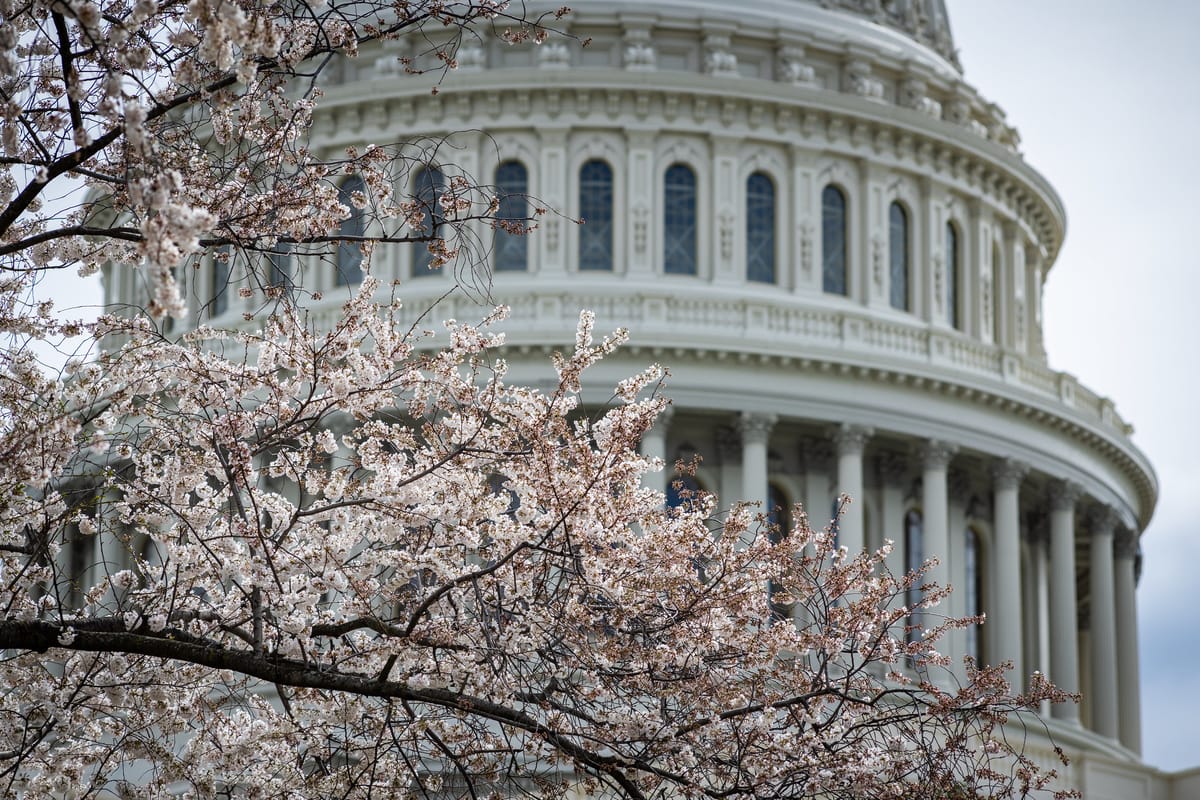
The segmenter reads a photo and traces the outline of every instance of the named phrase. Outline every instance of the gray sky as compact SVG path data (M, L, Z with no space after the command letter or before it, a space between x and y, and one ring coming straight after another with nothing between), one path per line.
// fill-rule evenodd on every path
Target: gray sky
M1200 539L1194 534L1200 517L1200 413L1196 407L1200 391L1200 265L1194 232L1200 229L1200 157L1196 140L1200 130L1200 4L1189 0L1134 3L1114 0L947 0L951 23L966 77L985 97L998 103L1021 133L1024 156L1059 190L1068 212L1067 241L1048 279L1045 301L1046 337L1051 365L1076 375L1087 386L1114 399L1121 414L1137 428L1133 440L1148 454L1160 478L1160 502L1143 539L1145 565L1139 589L1144 755L1147 763L1173 770L1200 765L1200 737L1195 732L1200 713L1200 582L1194 574L1200 561Z
M1200 716L1200 582L1194 574L1200 562L1200 539L1193 534L1200 516L1200 369L1200 266L1191 234L1200 228L1200 203L1193 189L1200 185L1200 49L1193 41L1200 32L1200 4L1189 0L1134 3L1123 0L946 0L967 79L989 99L1001 104L1022 135L1025 156L1062 194L1068 213L1068 237L1048 282L1045 303L1047 345L1052 366L1073 373L1089 387L1114 399L1121 414L1136 426L1135 442L1147 453L1159 475L1161 494L1154 520L1143 538L1145 566L1139 590L1144 751L1147 762L1171 770L1200 765L1200 745L1194 729ZM59 306L98 302L98 284L93 278L87 291L73 275L57 275L38 294L60 297Z

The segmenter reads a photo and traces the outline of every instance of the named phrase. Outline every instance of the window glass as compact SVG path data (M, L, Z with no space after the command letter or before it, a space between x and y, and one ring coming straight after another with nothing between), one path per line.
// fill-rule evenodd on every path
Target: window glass
M339 241L336 259L336 285L340 286L361 283L363 275L361 266L362 262L361 242L357 240L365 234L365 215L363 210L356 207L353 202L353 195L358 192L365 192L365 185L359 176L350 176L339 188L339 203L349 208L349 216L339 225L339 236L351 237L350 241Z
M697 275L696 240L696 177L693 169L677 163L666 170L664 182L664 272L672 274Z
M945 258L946 264L946 288L947 316L949 324L955 328L960 328L959 309L959 289L958 285L959 271L959 248L957 231L953 223L947 223L945 232L946 250Z
M444 190L444 176L438 168L422 168L415 179L414 196L424 212L424 219L422 225L414 230L414 234L422 236L438 236L444 220L444 213L440 204L440 197ZM413 244L413 258L412 277L421 277L433 275L434 271L429 268L433 260L433 256L429 249L429 242L418 242Z
M579 178L579 209L583 223L579 228L579 269L609 271L613 270L613 216L614 188L613 169L603 160L590 160L581 167Z
M890 272L890 305L899 310L909 311L909 241L907 213L899 203L893 202L889 208L889 250Z
M267 280L269 286L279 288L286 294L290 294L294 287L293 279L292 254L292 244L280 242L276 244L272 251L267 254L268 273Z
M529 216L527 195L528 191L528 174L524 165L516 161L509 161L502 164L496 169L495 180L499 201L496 217L498 221L510 221L516 226L525 227ZM500 271L521 271L527 269L528 236L518 233L513 233L497 226L495 233L495 270Z
M213 255L211 277L211 315L215 318L229 309L229 287L233 254L232 249L228 246L223 246Z
M822 192L822 277L823 291L834 294L847 295L847 233L846 198L842 191L833 185L827 185Z
M764 173L758 172L748 177L746 191L746 267L748 280L770 283L776 282L775 208L775 187L771 179Z

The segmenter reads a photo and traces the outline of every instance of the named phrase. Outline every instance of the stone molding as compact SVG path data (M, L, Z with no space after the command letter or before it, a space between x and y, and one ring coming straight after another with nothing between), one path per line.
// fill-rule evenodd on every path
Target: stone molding
M1030 469L1029 465L1016 459L1007 458L998 460L992 465L991 473L997 490L1014 490L1019 488L1021 482Z

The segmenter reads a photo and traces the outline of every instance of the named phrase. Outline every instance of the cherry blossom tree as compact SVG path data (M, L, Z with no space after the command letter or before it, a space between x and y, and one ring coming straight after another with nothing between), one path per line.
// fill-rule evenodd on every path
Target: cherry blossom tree
M498 0L188 0L1 0L0 21L0 269L26 272L74 266L87 275L108 261L144 270L152 315L183 315L176 271L189 255L224 248L272 253L302 247L310 260L341 245L369 249L381 242L428 241L434 268L453 262L461 247L475 245L466 222L495 215L496 193L458 176L438 199L397 196L393 187L409 185L409 171L434 159L443 142L398 138L329 155L308 148L307 134L327 69L354 57L363 46L403 39L405 56L393 55L400 72L440 74L456 66L457 49L466 37L498 36L510 42L541 41L567 8L534 19ZM361 232L338 230L354 205L370 221ZM338 184L349 174L360 189L339 198Z
M590 314L582 315L574 351L554 358L557 383L546 392L507 384L496 315L478 327L449 321L437 335L396 325L397 305L369 278L332 331L314 332L296 307L282 303L256 333L227 334L203 328L170 342L145 318L102 319L96 334L119 333L127 343L57 381L44 377L20 350L6 349L0 403L0 784L7 795L98 797L472 797L501 795L732 798L1019 797L1043 787L1049 776L1020 754L1014 732L1041 701L1065 699L1036 675L1028 694L1013 696L998 669L969 669L960 683L936 646L953 621L932 622L946 589L928 586L917 609L900 604L919 575L893 576L884 569L884 553L846 554L801 515L785 538L774 534L761 510L697 494L673 509L642 478L664 465L638 455L638 441L664 407L655 366L615 387L607 405L582 403L586 370L621 344L623 332L595 342ZM54 326L9 302L0 320L9 336ZM913 612L930 631L908 636Z

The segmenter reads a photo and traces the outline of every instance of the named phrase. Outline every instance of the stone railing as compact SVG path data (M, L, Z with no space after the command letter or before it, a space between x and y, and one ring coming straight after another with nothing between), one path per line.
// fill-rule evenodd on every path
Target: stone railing
M1104 430L1119 440L1128 436L1132 429L1118 416L1111 401L1081 386L1073 376L1053 370L1033 358L968 338L959 332L929 324L913 316L910 323L889 310L876 312L866 307L834 308L819 304L820 299L788 294L768 302L760 296L730 292L714 298L710 286L704 291L666 293L648 286L590 284L586 292L557 291L522 280L519 285L495 285L493 301L510 307L510 318L501 327L512 345L522 347L562 347L571 344L580 308L594 310L600 332L624 326L631 330L631 346L655 352L722 352L751 354L780 359L836 362L906 373L1054 408L1054 413ZM421 328L438 329L443 319L473 320L483 317L487 307L468 297L451 295L429 310L435 296L408 294L400 324L411 325L424 315ZM309 306L310 322L320 329L335 325L341 314L340 303L328 300Z

